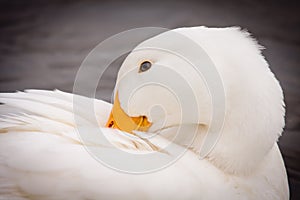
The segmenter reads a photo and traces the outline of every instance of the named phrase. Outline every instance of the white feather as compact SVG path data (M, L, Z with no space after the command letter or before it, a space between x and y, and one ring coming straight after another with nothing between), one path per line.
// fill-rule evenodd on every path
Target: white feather
M14 108L15 112L4 113L0 119L0 199L34 199L53 200L72 199L76 200L89 199L198 199L265 200L280 200L289 198L287 179L283 161L279 150L276 141L282 129L284 110L282 106L282 92L277 82L260 53L260 47L245 33L236 28L220 29L210 29L203 27L176 29L201 45L211 57L217 66L225 84L228 97L230 111L235 114L229 117L226 126L228 133L219 144L210 158L199 160L197 153L193 150L189 150L173 164L157 172L138 175L128 174L116 171L101 164L86 150L85 145L90 145L101 152L110 153L113 147L105 145L102 141L90 140L84 144L77 132L77 124L74 118L74 95L60 91L30 90L23 92L0 94L0 102L5 103L1 107L5 109ZM95 109L96 125L84 106L76 105L76 117L85 124L100 129L108 140L120 149L134 153L144 153L157 152L162 159L167 159L173 156L171 152L159 151L169 140L160 136L150 141L116 130L103 128L111 110L111 105L103 101L76 96L79 101L93 103ZM255 70L251 76L263 76L263 84L267 84L270 90L257 96L250 89L259 89L249 87L254 81L242 81L251 70ZM263 110L264 117L270 117L266 125L257 120L256 111ZM268 133L262 132L255 134L250 129L253 125L257 126L257 131L266 126L270 128ZM244 88L249 89L251 99L242 92ZM250 103L249 106L243 106L247 99ZM174 144L176 148L180 149L185 147ZM254 68L249 71L249 62ZM240 72L242 77L237 76L236 71ZM232 44L232 48L228 50L227 46ZM173 131L172 127L164 131ZM122 67L123 73L127 67ZM237 115L241 113L246 115Z

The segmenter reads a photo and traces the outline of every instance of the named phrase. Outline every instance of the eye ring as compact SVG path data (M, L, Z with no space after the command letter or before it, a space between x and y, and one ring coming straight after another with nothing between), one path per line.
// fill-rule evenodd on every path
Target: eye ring
M144 72L150 69L152 65L152 63L150 61L146 60L147 61L144 61L140 64L139 69L139 73Z

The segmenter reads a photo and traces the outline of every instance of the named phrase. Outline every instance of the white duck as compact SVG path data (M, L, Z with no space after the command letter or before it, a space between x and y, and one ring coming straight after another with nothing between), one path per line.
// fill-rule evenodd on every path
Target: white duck
M73 115L73 95L59 91L29 90L23 92L0 94L0 100L5 108L13 108L23 113L12 115L6 115L1 118L0 143L0 199L166 199L229 199L233 200L244 199L278 200L289 199L289 192L285 167L277 143L284 125L284 111L283 94L281 88L260 51L260 46L245 32L237 28L217 28L195 27L176 29L159 35L142 43L126 58L119 71L115 96L114 112L110 115L111 104L98 100L93 100L100 129L109 140L119 148L132 153L147 155L154 152L157 159L170 161L177 157L178 150L183 150L189 147L184 155L171 164L159 170L154 166L149 167L154 160L145 160L145 164L137 162L140 168L153 172L136 174L120 172L124 169L115 170L102 163L86 150L85 146L92 146L95 151L106 153L114 159L115 146L104 146L101 140L91 140L83 142L77 132L77 127ZM142 48L156 44L173 32L180 33L201 47L208 54L220 77L224 87L225 109L224 122L220 137L217 142L203 159L199 159L199 153L210 125L213 109L217 109L210 99L211 95L206 86L208 77L200 78L194 68L173 53ZM184 101L190 102L191 96L187 96L186 84L180 81L185 80L195 95L195 113L197 108L202 115L180 119L180 108L171 94L154 84L144 85L145 81L158 80L166 79L165 86L170 88ZM168 43L170 52L183 48L186 52L199 54L198 60L203 58L203 52L194 52L178 42ZM184 78L175 80L160 66L166 66ZM186 129L198 127L194 142L189 145L190 134ZM186 127L183 138L172 140L180 126ZM80 116L87 125L89 119L84 112L85 108L82 104ZM152 112L156 104L162 105L165 113ZM159 134L148 139L139 138L159 131ZM177 150L172 151L165 147L171 143ZM106 124L124 131L103 127ZM119 167L127 161L120 160ZM200 66L204 69L211 66ZM88 101L93 99L81 98ZM129 76L131 81L126 81Z

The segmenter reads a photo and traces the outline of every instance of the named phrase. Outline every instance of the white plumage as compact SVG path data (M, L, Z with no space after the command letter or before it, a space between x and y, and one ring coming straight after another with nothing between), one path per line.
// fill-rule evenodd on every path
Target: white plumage
M197 151L198 147L196 143L178 160L173 164L161 170L151 173L135 175L119 172L102 165L87 152L76 130L73 109L73 95L59 91L29 90L22 92L0 94L0 102L4 103L1 108L13 111L2 116L0 120L0 199L79 199L211 199L229 199L234 200L243 199L280 200L289 198L287 179L283 161L276 142L282 130L284 123L283 97L281 89L260 52L258 45L245 33L236 28L213 29L202 27L176 29L174 30L192 39L204 49L213 61L223 81L226 97L226 115L223 134L213 151L204 160L199 160ZM113 129L103 128L109 116L111 109L111 104L95 99L94 104L99 127L112 143L119 148L135 152L147 152L156 151L165 144L168 140L162 136L156 136L156 140L147 141L135 136ZM164 101L161 96L157 96L149 90L145 90L141 101L134 102L134 106L130 105L123 109L131 114L138 112L144 112L142 103L147 101L151 106L151 99ZM127 71L133 68L132 64L149 54L139 54L137 59L132 53L124 62L119 73L119 78ZM90 141L90 146L109 153L110 149L95 141ZM160 55L155 62L163 61L167 62L180 72L180 67ZM83 105L80 116L84 122L90 120L85 114ZM160 151L160 157L167 157L173 153ZM125 92L127 86L123 85L119 90L120 95ZM205 107L204 102L199 102L199 108ZM205 129L205 118L200 126ZM170 128L164 131L171 133L174 129ZM184 148L178 144L178 148ZM201 83L195 87L200 87Z

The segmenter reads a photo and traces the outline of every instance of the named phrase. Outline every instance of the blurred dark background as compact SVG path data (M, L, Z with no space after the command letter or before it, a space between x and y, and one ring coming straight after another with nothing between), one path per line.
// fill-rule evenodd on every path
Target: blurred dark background
M87 1L80 0L69 1L52 1L0 1L0 92L32 88L49 89L58 89L71 92L76 73L82 61L96 45L110 36L129 29L149 26L171 28L202 25L214 27L240 26L250 31L266 49L263 53L268 61L272 70L280 81L284 91L287 111L285 131L279 142L287 167L291 192L291 199L295 200L300 198L300 98L299 82L300 76L300 4L295 1L226 0L188 1ZM120 63L120 60L106 71L98 89L97 97L102 99L109 100L114 86L115 77Z

